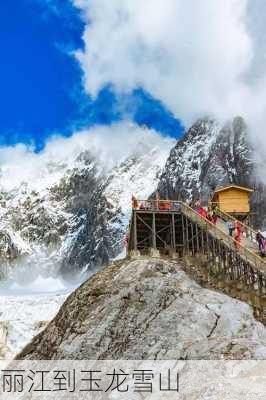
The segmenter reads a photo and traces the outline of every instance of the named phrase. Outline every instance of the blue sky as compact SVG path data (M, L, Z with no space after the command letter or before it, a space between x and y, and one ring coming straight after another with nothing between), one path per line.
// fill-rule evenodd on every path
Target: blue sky
M71 4L68 0L18 0L14 2L5 0L0 3L1 30L0 35L1 56L0 71L0 145L8 145L20 142L34 144L38 150L42 148L47 138L55 133L60 133L65 136L70 135L75 130L97 124L110 124L126 117L133 120L140 125L145 124L166 134L177 137L182 133L182 128L177 120L154 98L140 88L136 90L129 96L115 95L110 86L103 89L94 101L84 92L82 84L82 72L76 60L68 53L83 46L82 38L83 24L78 11Z

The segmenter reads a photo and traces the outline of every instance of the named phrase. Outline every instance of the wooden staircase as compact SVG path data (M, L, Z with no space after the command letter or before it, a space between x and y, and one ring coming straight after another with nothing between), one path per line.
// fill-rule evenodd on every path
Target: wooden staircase
M149 200L144 201L138 201L138 207L133 208L130 226L128 249L129 255L138 256L149 254L151 249L155 249L162 256L180 257L188 265L196 265L201 271L202 278L211 277L212 283L216 282L218 288L228 292L235 297L240 298L250 303L262 321L266 320L266 261L257 254L255 241L256 232L249 227L243 224L248 235L252 233L249 241L244 241L240 244L235 241L222 226L215 225L201 216L185 203L164 201L168 205L160 206L163 201ZM248 244L252 243L253 248Z

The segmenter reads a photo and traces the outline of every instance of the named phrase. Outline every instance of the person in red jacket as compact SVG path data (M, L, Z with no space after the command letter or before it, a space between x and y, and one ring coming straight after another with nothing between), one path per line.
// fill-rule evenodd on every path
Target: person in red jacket
M205 208L202 206L200 206L199 210L199 214L201 217L206 218L207 217L207 213Z
M138 201L134 195L132 195L132 208L134 209L138 209Z

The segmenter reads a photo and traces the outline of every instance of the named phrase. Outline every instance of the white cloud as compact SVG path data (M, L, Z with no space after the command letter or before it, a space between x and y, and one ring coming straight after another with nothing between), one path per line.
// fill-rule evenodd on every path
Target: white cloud
M10 190L21 185L22 182L26 182L32 189L43 190L55 182L57 182L67 169L78 165L76 160L81 153L88 150L101 162L104 171L113 167L124 159L138 151L145 152L145 149L151 149L158 146L161 150L163 160L167 157L171 148L176 142L172 139L163 137L154 130L145 129L128 122L122 122L111 126L99 126L74 133L71 137L67 138L60 136L56 136L50 139L42 152L36 153L33 149L21 144L11 147L0 147L0 186L6 190Z
M255 133L265 124L266 98L266 63L265 26L266 4L265 0L144 0L73 0L74 4L82 10L87 25L83 34L85 49L76 53L84 72L84 82L87 92L95 96L104 85L111 83L117 92L126 92L140 86L162 101L187 127L198 117L207 114L212 114L223 120L239 114L245 116Z

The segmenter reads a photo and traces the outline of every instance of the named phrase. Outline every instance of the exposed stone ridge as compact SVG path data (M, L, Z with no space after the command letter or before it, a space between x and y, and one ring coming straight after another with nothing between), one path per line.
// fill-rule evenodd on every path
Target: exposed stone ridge
M44 331L34 338L32 342L18 355L17 359L222 359L236 359L266 358L266 328L253 318L251 307L246 304L219 293L202 288L187 276L178 263L161 259L152 259L144 258L133 260L128 259L114 263L88 280L68 298L56 316Z

